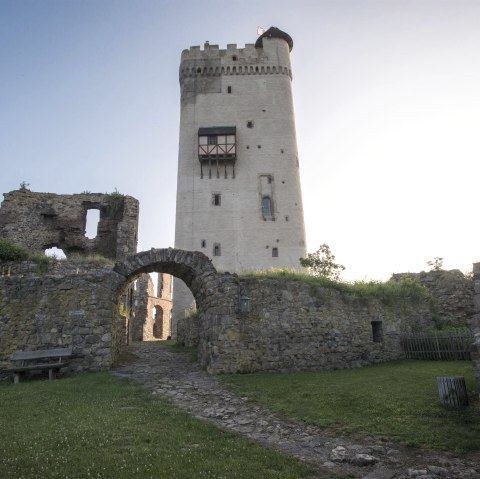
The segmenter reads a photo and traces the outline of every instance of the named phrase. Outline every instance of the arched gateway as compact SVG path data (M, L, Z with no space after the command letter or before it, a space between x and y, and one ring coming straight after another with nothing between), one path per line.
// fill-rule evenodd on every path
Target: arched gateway
M231 358L234 352L222 339L237 320L239 287L238 278L234 275L217 272L209 258L202 253L169 248L167 249L153 249L128 256L125 260L117 262L114 267L114 271L117 275L117 281L116 294L120 294L128 284L144 273L158 272L170 274L182 280L191 291L196 301L199 321L198 342L199 361L211 372L233 372Z

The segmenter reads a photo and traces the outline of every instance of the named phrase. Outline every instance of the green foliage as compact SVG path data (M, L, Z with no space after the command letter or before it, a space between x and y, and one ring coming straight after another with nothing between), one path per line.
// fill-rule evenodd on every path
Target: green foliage
M427 263L430 267L432 272L433 271L442 271L443 269L443 257L435 257L433 260L427 261Z
M32 253L10 241L0 239L0 261L24 261L28 260L34 262L36 265L35 272L39 273L43 273L47 271L50 265L56 258L49 257L42 253Z
M106 214L109 218L114 219L118 219L118 215L123 211L125 194L120 193L115 187L115 191L105 195L106 207Z
M18 386L5 382L0 382L0 424L9 426L0 427L0 478L20 478L79 479L88 477L126 479L137 478L179 479L190 478L228 478L248 479L261 476L266 479L282 478L289 479L317 477L311 467L303 465L293 458L258 446L251 441L221 430L210 424L201 421L174 407L169 401L161 399L138 385L107 373L94 373L53 381L29 381Z
M78 264L90 264L109 265L113 265L115 260L96 254L83 255L79 254L71 254L68 259L71 263Z
M300 265L308 268L312 275L317 276L322 276L330 279L337 280L339 279L341 271L345 270L344 266L335 262L335 257L332 253L329 246L323 243L315 253L308 253L306 258L300 258Z
M42 253L40 253L30 254L29 259L32 261L36 264L35 271L35 272L40 273L44 273L48 271L49 267L56 259L55 257L49 257Z
M25 249L17 245L10 241L6 240L0 239L0 260L5 261L18 261L27 260L30 256L29 252Z
M265 277L273 279L284 279L290 281L301 281L309 284L312 288L313 295L319 294L319 290L328 289L334 290L351 295L353 299L362 299L375 298L381 301L385 304L393 304L395 301L407 299L414 302L426 301L430 302L432 297L428 290L416 280L409 278L404 278L399 281L390 280L385 282L375 281L359 281L351 283L338 281L322 276L314 276L289 269L272 269L270 270L247 272L241 274L240 277L250 278Z
M220 380L239 394L261 404L282 415L299 419L308 424L330 429L333 433L375 435L398 441L406 445L458 451L480 450L480 411L471 362L461 361L450 362L410 360L393 362L359 369L314 372L269 374L265 373L221 376ZM446 410L439 401L436 376L465 376L471 406L463 410Z

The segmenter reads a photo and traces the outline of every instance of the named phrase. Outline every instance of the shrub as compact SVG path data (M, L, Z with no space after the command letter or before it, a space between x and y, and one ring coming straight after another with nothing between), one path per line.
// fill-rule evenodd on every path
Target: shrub
M0 260L7 261L18 261L27 260L30 255L28 251L10 241L0 239Z

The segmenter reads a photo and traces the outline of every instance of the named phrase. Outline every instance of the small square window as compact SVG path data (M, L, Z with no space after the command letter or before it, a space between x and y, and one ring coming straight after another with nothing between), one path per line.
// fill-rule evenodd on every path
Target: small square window
M246 123L247 128L253 128L254 126L254 122L251 120L247 121L247 125Z
M217 136L210 135L209 137L208 135L208 145L217 145Z
M278 257L278 249L277 247L273 247L272 250L272 257Z
M237 56L235 55L233 55L232 58L233 61L237 61Z
M221 194L217 193L214 193L212 196L212 204L215 206L221 206Z

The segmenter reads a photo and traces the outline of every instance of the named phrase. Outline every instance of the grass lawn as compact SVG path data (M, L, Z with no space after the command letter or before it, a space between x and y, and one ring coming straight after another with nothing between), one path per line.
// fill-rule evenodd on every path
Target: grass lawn
M388 363L359 369L315 372L270 374L266 373L222 376L221 380L233 390L283 415L298 418L311 425L328 428L344 434L376 435L395 440L406 445L449 450L460 452L480 450L480 408L474 388L472 364L464 361L449 362L408 360ZM436 376L465 376L471 405L463 410L448 410L440 404L436 382Z
M50 478L175 478L308 478L315 477L313 470L284 455L257 446L247 440L223 431L193 418L137 386L107 373L81 375L52 382L42 380L28 381L16 386L6 380L0 384L0 478L10 479L33 478L37 479Z

